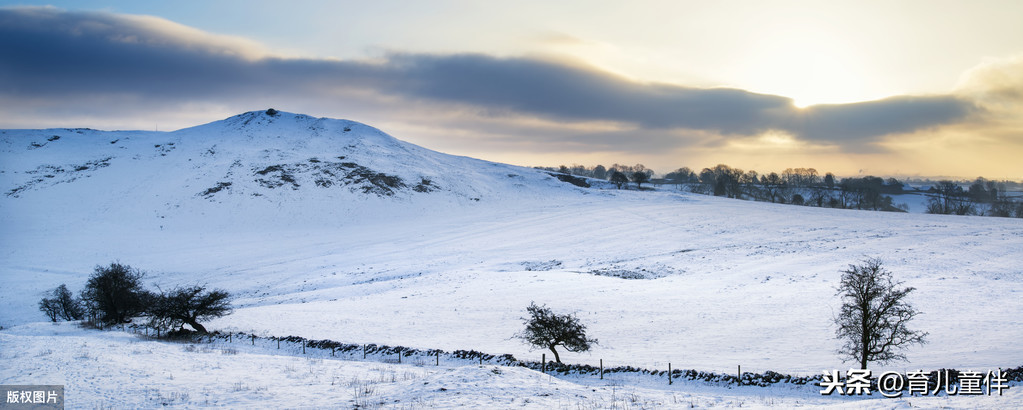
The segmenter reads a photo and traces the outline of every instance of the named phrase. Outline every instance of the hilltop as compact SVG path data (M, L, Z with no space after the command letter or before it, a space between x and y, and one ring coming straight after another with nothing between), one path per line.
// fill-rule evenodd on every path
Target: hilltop
M101 131L86 129L0 130L0 181L6 215L24 213L16 220L7 219L4 224L40 223L45 221L24 221L25 217L78 214L79 219L113 219L139 228L186 229L217 227L224 229L248 228L254 220L280 227L342 225L359 218L373 218L386 211L401 212L409 208L408 203L428 204L437 210L473 202L556 195L573 188L542 171L438 153L394 138L375 128L353 121L312 117L272 110L248 112L215 122L171 132L125 131Z

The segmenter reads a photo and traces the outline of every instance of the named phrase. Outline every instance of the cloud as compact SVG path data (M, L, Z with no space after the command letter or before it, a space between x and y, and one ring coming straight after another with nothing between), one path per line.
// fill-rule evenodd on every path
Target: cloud
M430 55L394 53L379 61L336 60L280 57L247 40L207 33L158 18L95 12L72 12L49 8L0 8L0 101L30 100L33 108L72 111L76 105L95 113L105 108L110 116L147 106L164 110L168 105L205 104L236 105L257 100L300 101L334 107L344 100L349 107L370 104L396 112L425 108L436 112L453 109L474 113L477 121L507 127L508 121L486 121L495 118L536 118L549 123L609 122L622 125L616 130L548 129L543 135L525 133L519 138L578 144L589 141L603 149L612 149L620 137L621 151L653 151L707 141L707 133L743 139L769 132L783 132L801 140L842 146L854 151L874 144L884 137L963 121L977 110L969 100L954 96L900 97L862 103L796 108L789 98L726 88L695 88L671 84L638 82L583 65L532 58L500 58L479 54ZM105 101L106 107L95 107L95 101ZM445 126L459 126L451 120Z
M989 59L974 67L964 73L957 88L959 93L972 97L980 104L995 109L1017 109L1023 105L1023 54L1001 59Z
M533 36L533 40L538 43L544 45L587 45L592 43L587 41L566 33L557 31L546 31Z
M0 9L0 34L5 40L0 47L0 71L6 80L4 92L34 96L48 95L105 94L128 93L152 97L199 92L204 95L215 93L232 84L224 79L230 72L244 78L266 53L253 43L242 40L208 34L158 18L86 12L66 12L51 8Z
M395 92L454 103L476 105L558 119L575 121L606 120L633 123L645 128L685 128L714 130L729 134L755 133L773 127L773 113L791 106L791 101L781 97L761 95L735 89L698 89L671 85L638 83L586 67L526 58L500 58L474 54L470 55L394 55L390 63L398 69L403 82Z
M926 97L896 97L875 101L836 105L824 105L812 106L797 114L794 123L785 128L805 139L833 142L848 145L858 143L873 142L886 135L908 133L923 129L957 123L969 117L977 111L973 103L963 98L952 96L928 96Z

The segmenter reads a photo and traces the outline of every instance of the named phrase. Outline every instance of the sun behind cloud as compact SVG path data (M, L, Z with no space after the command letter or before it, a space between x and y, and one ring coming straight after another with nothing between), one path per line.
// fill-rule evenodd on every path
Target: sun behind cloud
M269 106L312 115L352 119L403 132L395 136L453 153L539 166L556 152L563 161L642 162L659 170L688 166L696 168L722 163L737 167L813 167L845 174L867 168L876 173L903 171L910 158L918 174L947 174L948 156L927 155L940 147L979 167L972 173L1023 176L1018 161L989 161L992 146L1018 155L1021 129L1018 111L1021 84L1017 60L988 62L970 71L958 89L928 94L879 95L866 85L873 75L855 63L856 42L815 25L774 24L761 41L740 53L747 61L722 68L723 77L741 71L757 73L764 87L697 86L677 81L661 81L626 67L607 69L609 59L595 63L576 55L538 57L534 54L386 52L367 58L294 57L277 54L254 40L212 33L158 17L32 7L0 8L0 35L11 40L0 44L0 103L7 107L0 115L0 127L68 127L175 129ZM569 49L632 51L572 30L554 30L542 41ZM768 91L772 88L792 88L786 93ZM963 144L971 138L984 144Z

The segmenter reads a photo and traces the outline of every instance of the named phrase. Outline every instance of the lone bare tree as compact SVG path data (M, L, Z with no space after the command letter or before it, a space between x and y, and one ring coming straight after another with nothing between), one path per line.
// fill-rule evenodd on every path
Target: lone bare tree
M881 260L876 258L866 259L861 265L851 265L843 273L837 295L841 296L843 302L839 315L834 319L837 326L836 337L846 342L838 352L847 359L859 361L862 370L867 368L867 363L872 361L882 364L907 358L899 350L911 344L924 344L927 333L909 330L906 324L919 313L904 298L915 289L911 287L899 288L900 282L894 282L890 271L883 268Z
M586 326L580 323L577 317L571 314L560 315L552 312L546 305L538 306L533 302L526 308L530 318L522 318L527 328L516 337L537 348L547 348L553 353L557 363L561 363L560 357L555 347L560 345L570 352L580 352L589 350L592 345L597 343L596 339L587 338L585 332Z

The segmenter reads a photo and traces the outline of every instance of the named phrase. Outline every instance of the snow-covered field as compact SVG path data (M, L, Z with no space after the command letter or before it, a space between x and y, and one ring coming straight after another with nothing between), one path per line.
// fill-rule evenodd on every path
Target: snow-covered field
M444 155L406 144L358 123L281 114L275 118L256 112L173 133L54 130L0 131L0 327L0 384L66 384L70 407L155 407L161 404L293 407L384 403L387 408L464 405L557 407L764 406L790 407L796 405L1010 407L1023 405L1018 385L1000 397L857 399L818 396L816 387L732 388L688 382L669 386L626 380L557 379L526 369L450 363L439 367L279 356L273 351L183 345L143 340L117 332L84 331L70 325L48 325L36 302L61 282L80 290L94 266L118 261L146 270L148 287L201 283L236 294L234 314L209 323L209 329L443 350L472 349L537 361L541 356L514 338L530 301L577 314L599 343L590 353L562 353L566 362L661 369L678 368L722 372L771 370L799 376L854 366L839 360L832 319L840 304L834 293L841 270L868 257L880 257L904 284L917 288L909 300L923 313L911 326L929 333L930 343L906 350L909 362L873 367L874 372L948 368L985 371L1023 365L1023 264L1023 221L1015 219L904 214L797 207L667 192L641 192L575 187L536 170ZM370 181L381 175L400 178L388 195Z
M73 324L35 323L0 332L0 358L5 364L0 384L63 384L69 408L227 407L232 408L427 408L446 407L587 409L606 408L713 408L728 407L759 408L825 407L834 408L1006 408L1018 405L1022 399L1019 387L1008 390L1001 396L950 396L886 399L877 396L822 397L814 390L783 385L771 388L722 386L698 382L677 382L673 385L633 379L626 375L608 375L603 381L593 377L555 377L519 367L422 362L401 365L375 356L362 361L346 359L250 345L247 341L200 343L157 342L119 331L82 330Z

